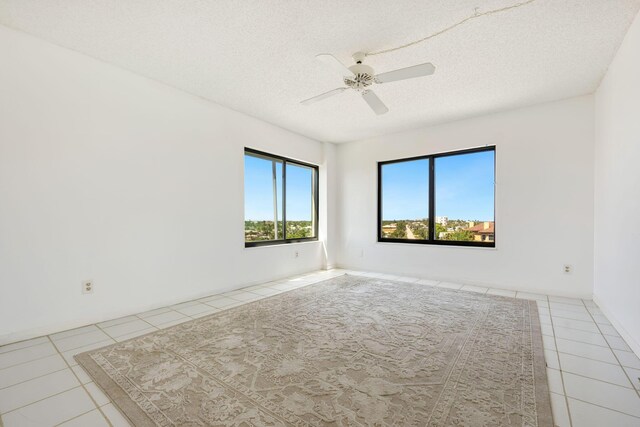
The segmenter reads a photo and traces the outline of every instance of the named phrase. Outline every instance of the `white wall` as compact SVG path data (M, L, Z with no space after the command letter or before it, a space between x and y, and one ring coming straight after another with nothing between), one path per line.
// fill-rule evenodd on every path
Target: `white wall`
M588 96L337 146L319 143L103 63L0 26L0 310L0 344L237 287L328 266L340 266L531 291L590 297L594 281L594 179L595 183L595 294L599 303L638 352L640 337L640 278L637 220L640 216L640 177L636 164L640 154L639 85L640 26L637 19L595 98L596 131L594 136L594 97ZM497 144L497 249L376 243L376 161L479 146ZM245 145L321 165L321 242L249 249L243 247L243 189L242 150ZM80 282L92 278L97 286L94 295L80 295ZM572 264L573 274L562 274L562 264Z
M631 346L640 355L640 84L640 17L637 16L596 94L595 217L595 256L594 299Z
M591 297L593 277L593 169L594 144L592 95L563 101L501 113L429 128L340 145L338 149L338 160L341 183L339 190L339 221L342 239L337 264L347 268L362 269L497 286L505 288L561 295ZM481 146L496 144L496 249L385 243L376 243L377 162L387 160ZM563 264L573 265L573 274L563 274Z
M243 237L243 146L248 146L321 165L322 192L329 192L326 171L334 152L325 160L325 145L103 63L0 26L0 229L0 343L85 324L251 283L317 269L327 263L323 242L245 249ZM95 294L81 295L81 280L94 279ZM336 242L331 230L320 229L325 239ZM330 213L325 210L323 225Z
M324 172L321 176L319 192L320 192L320 202L321 207L319 221L321 227L319 231L319 237L323 242L324 269L330 269L336 267L336 254L339 240L337 220L337 194L336 189L338 184L337 173L337 168L336 147L333 143L324 142Z

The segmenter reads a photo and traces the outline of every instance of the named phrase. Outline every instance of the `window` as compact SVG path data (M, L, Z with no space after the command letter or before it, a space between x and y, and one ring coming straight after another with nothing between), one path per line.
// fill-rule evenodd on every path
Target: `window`
M495 246L494 191L495 173L495 147L481 148L378 163L378 241L469 246Z
M245 157L245 246L248 247L313 240L317 240L318 222L318 170L316 166L246 148Z
M429 219L429 159L420 159L387 164L381 169L382 179L382 192L384 199L382 206L382 213L381 232L383 237L395 239L413 239L424 240L428 239Z
M494 242L495 233L494 210L494 150L435 157L435 216L437 220L434 239L446 241L467 241L486 243Z

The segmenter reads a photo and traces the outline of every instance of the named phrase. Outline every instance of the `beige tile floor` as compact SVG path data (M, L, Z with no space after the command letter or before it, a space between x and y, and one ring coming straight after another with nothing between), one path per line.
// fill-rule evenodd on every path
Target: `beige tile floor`
M592 301L528 293L377 273L340 270L316 272L215 295L154 310L0 347L0 424L6 427L23 426L129 426L127 422L109 400L75 362L72 355L187 321L255 300L314 283L345 273L376 277L489 294L536 300L539 308L555 424L559 426L640 426L640 361Z

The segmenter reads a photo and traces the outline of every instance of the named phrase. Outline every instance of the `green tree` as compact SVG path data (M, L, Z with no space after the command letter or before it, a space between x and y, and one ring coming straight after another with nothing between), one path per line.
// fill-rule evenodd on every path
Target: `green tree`
M312 237L313 233L311 221L287 221L287 239L296 239L301 238Z
M474 236L472 232L468 230L460 229L455 231L451 232L446 236L446 240L459 241L473 241Z
M388 237L391 238L406 239L407 236L406 231L407 222L405 221L397 221L396 224L397 225L395 230L391 233L390 233Z
M428 238L428 227L424 222L420 221L415 221L410 224L411 231L413 232L413 233L416 239L425 240Z

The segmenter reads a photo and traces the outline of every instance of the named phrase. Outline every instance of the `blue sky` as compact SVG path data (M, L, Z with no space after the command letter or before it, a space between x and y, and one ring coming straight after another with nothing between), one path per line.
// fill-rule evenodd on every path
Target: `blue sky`
M436 216L446 216L453 219L493 220L494 198L494 152L489 151L462 155L436 158ZM383 219L420 219L428 217L428 160L416 160L406 162L394 163L383 166ZM245 220L273 220L272 167L271 161L251 156L245 156ZM287 168L287 220L310 220L312 216L311 195L312 173L310 169L289 164ZM277 189L279 219L282 219L282 163L277 163L276 174L278 178Z
M459 219L494 220L494 152L487 151L469 154L436 158L435 172L436 184L436 216L446 216L450 219ZM402 219L420 219L428 217L428 159L383 165L383 220Z
M272 161L256 157L245 155L245 220L273 220L274 211L273 202ZM312 169L301 167L288 163L287 170L287 220L312 220ZM282 163L278 162L276 166L278 210L278 218L282 220Z
M428 217L429 159L418 160L388 164L383 166L382 171L383 215L383 220L404 219L422 219Z

